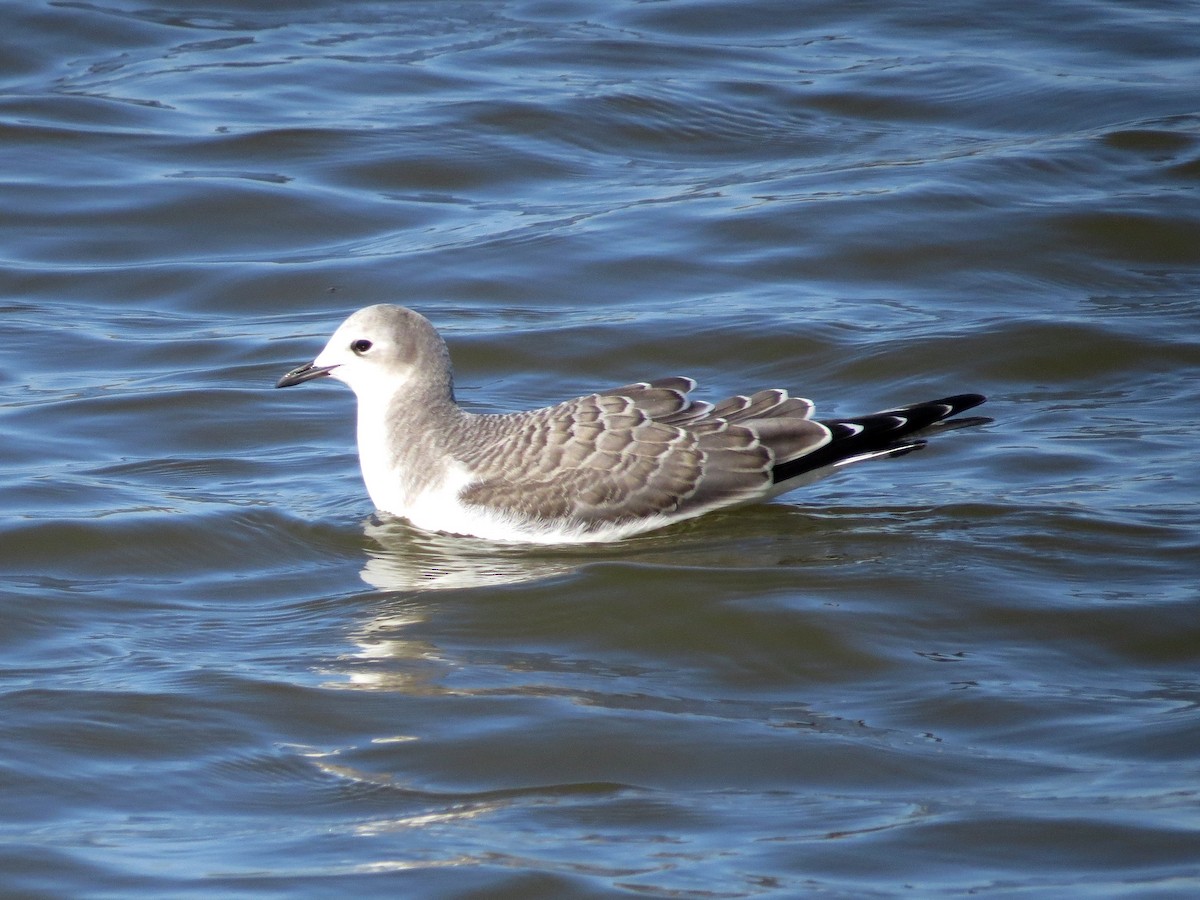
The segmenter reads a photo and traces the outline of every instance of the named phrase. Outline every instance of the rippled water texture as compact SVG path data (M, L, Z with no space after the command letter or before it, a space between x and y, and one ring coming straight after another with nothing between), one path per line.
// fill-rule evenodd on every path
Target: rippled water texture
M0 892L7 896L856 897L906 895L1195 897L1200 891L1200 636L1197 436L1200 396L1200 38L1194 3L427 2L0 2L0 305ZM274 392L279 375L313 356L349 310L385 300L418 307L449 337L462 401L475 410L512 410L646 377L693 375L707 397L778 385L814 399L822 413L854 413L970 389L988 394L994 425L947 435L918 455L865 466L788 497L609 546L529 549L430 535L373 516L356 468L352 395L331 382Z

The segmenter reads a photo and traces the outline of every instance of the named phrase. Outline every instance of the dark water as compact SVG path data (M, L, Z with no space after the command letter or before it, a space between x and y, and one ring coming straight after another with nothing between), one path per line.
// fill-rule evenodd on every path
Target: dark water
M89 3L6 0L0 4L0 304L0 885L5 896L859 897L905 895L1191 897L1200 893L1200 478L1200 13L1192 3L426 2ZM852 413L968 389L987 393L994 426L946 436L921 454L864 467L767 506L730 512L608 547L527 550L431 536L372 519L353 453L352 395L333 384L272 391L281 372L311 358L346 312L385 300L423 310L450 338L461 398L474 409L509 410L640 378L689 373L709 395L779 385L814 398L823 413Z

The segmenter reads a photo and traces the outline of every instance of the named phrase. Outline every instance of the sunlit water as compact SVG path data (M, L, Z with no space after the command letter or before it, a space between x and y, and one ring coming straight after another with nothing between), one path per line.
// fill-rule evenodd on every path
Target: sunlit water
M1200 40L1195 6L1181 3L922 4L621 2L104 4L10 0L0 3L0 304L0 893L16 896L923 896L1195 896L1200 890L1200 633L1197 436L1200 402ZM371 516L353 450L353 396L330 382L274 392L275 378L314 355L346 312L382 300L416 306L451 340L461 401L476 410L512 410L646 377L693 375L707 397L777 385L814 399L822 413L854 413L970 389L988 394L993 426L946 435L920 454L864 467L765 506L720 514L608 547L522 549L427 534Z

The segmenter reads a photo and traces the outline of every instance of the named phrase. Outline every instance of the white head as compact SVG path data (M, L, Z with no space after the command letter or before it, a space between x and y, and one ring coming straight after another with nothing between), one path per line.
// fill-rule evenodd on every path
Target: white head
M402 386L419 393L432 392L452 399L452 374L446 345L431 323L421 315L404 307L382 304L364 308L354 313L339 326L321 352L312 363L298 367L285 375L275 386L288 387L328 375L349 385L360 398L394 394Z

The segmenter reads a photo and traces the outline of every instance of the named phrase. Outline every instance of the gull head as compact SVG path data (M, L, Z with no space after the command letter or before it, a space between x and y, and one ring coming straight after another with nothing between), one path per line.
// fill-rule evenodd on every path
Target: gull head
M349 385L360 398L382 394L392 394L403 386L452 395L452 377L448 352L444 342L431 323L418 313L401 306L381 304L360 309L347 318L336 330L315 360L290 371L279 380L275 387L289 387L328 375Z

